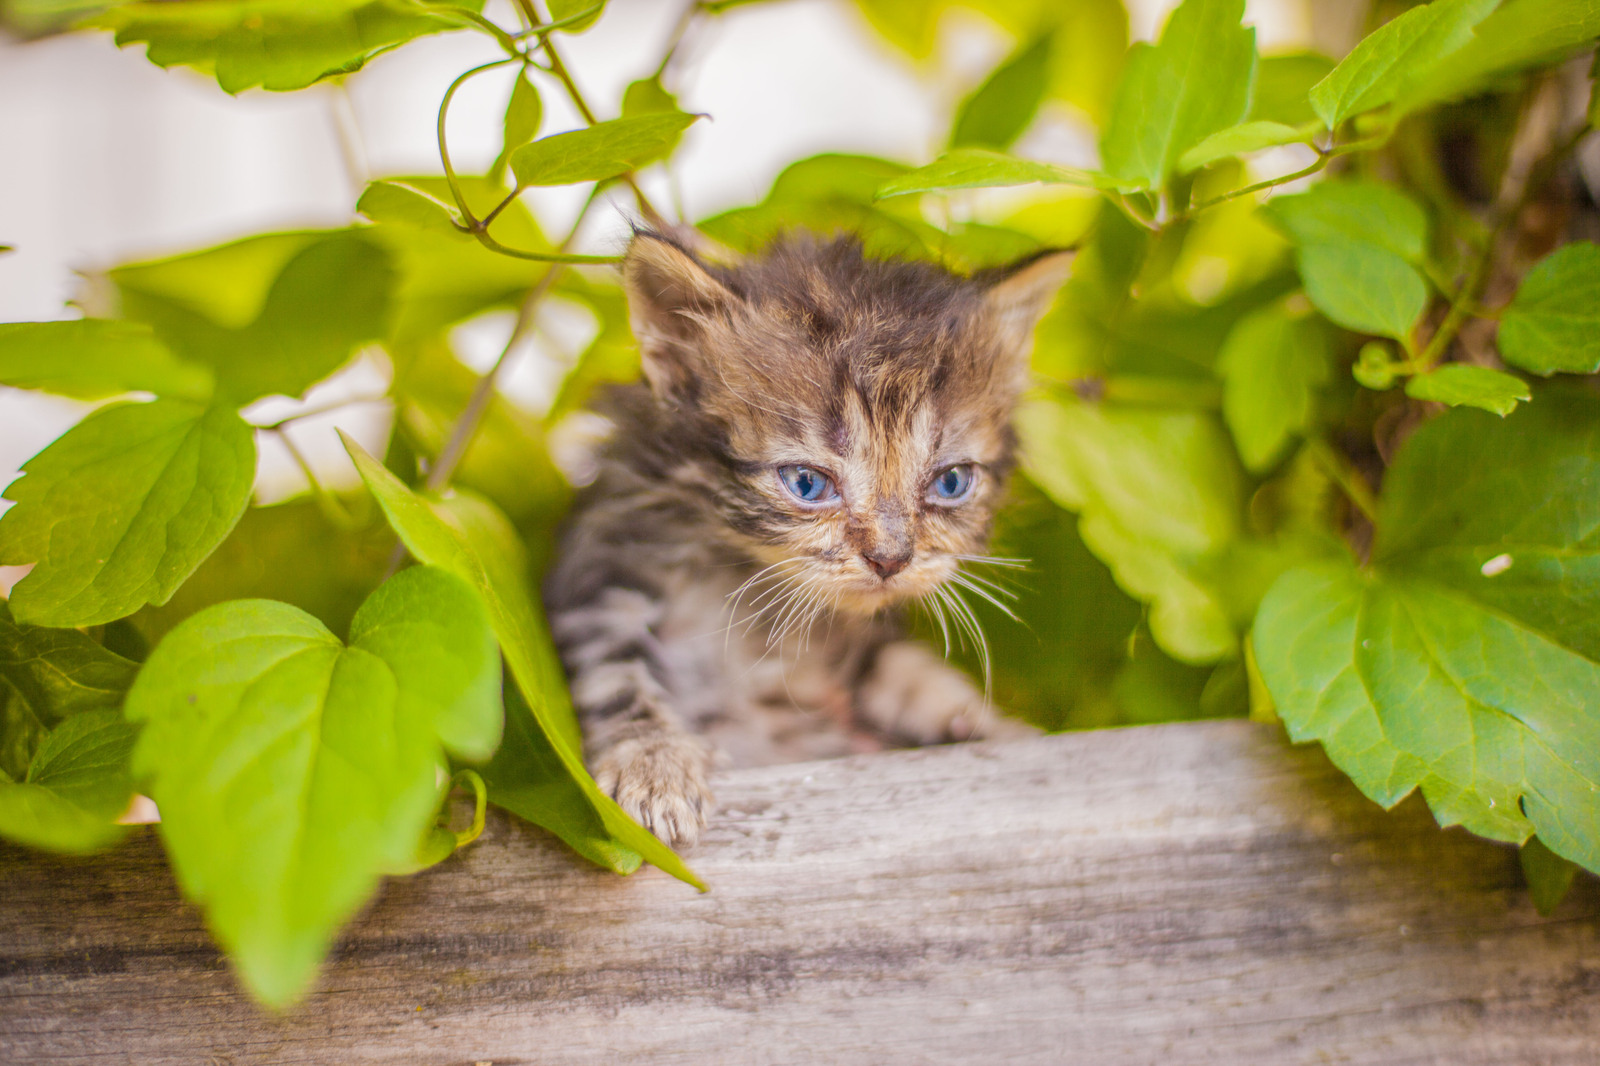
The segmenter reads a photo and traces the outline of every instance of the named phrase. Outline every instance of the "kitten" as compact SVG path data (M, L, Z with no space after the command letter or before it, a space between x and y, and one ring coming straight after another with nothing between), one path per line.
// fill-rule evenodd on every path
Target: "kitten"
M669 235L640 231L630 245L622 268L646 382L614 389L603 407L616 429L599 458L599 476L581 496L546 586L547 606L586 740L585 755L599 786L668 843L693 844L711 807L706 774L718 749L736 766L825 757L871 748L875 738L912 745L992 735L1004 728L970 680L930 649L901 637L895 608L924 596L959 615L945 583L973 580L960 567L980 557L1013 460L1012 408L1026 382L1032 329L1069 270L1070 252L1050 253L966 279L925 263L866 259L854 240L785 239L735 267L710 266Z

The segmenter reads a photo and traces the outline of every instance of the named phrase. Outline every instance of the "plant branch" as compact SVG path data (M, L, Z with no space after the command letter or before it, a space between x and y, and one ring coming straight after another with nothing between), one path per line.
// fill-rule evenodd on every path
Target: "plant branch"
M476 229L478 223L464 197L448 151L446 126L449 107L454 95L465 82L480 73L516 62L516 58L506 58L473 68L458 76L448 88L442 100L438 114L436 134L439 153L447 182L458 209L470 228Z
M319 507L331 524L342 530L358 529L361 523L343 507L342 503L320 482L306 457L282 426L261 427L267 429L279 439L307 481Z
M1323 471L1340 489L1353 506L1373 525L1377 524L1378 500L1360 473L1351 466L1344 455L1319 436L1312 436L1306 441L1313 459Z
M390 399L388 393L371 396L343 398L300 411L270 423L252 425L254 429L270 431L276 431L296 421L329 413L350 406L382 402Z

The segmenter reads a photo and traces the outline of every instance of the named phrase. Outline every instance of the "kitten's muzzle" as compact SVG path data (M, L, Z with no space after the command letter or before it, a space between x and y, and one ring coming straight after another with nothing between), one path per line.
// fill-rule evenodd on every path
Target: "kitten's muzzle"
M911 561L913 553L909 550L887 552L879 551L862 552L862 557L873 571L882 579L887 580L904 569Z

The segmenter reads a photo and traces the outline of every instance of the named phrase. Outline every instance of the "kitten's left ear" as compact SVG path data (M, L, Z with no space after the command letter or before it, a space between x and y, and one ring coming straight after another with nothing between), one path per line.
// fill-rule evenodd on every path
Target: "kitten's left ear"
M739 302L736 295L678 242L655 232L639 231L632 239L622 264L632 330L640 344L644 376L660 400L678 403L695 395L698 379L705 373L701 326L707 318L724 314Z
M1033 330L1052 302L1057 292L1069 277L1076 252L1072 250L1040 252L1014 264L988 273L986 277L993 279L985 295L985 301L996 329L1007 351L1026 351L1030 346Z

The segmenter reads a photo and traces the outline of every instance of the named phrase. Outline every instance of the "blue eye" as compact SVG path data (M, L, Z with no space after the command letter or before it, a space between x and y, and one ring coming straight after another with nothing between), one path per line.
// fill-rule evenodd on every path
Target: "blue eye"
M791 494L801 501L809 503L822 503L838 498L838 493L833 481L828 475L808 466L790 465L778 468L779 478Z
M931 494L937 501L954 501L959 500L967 495L973 483L973 468L971 464L958 464L948 468L936 475L931 485Z

